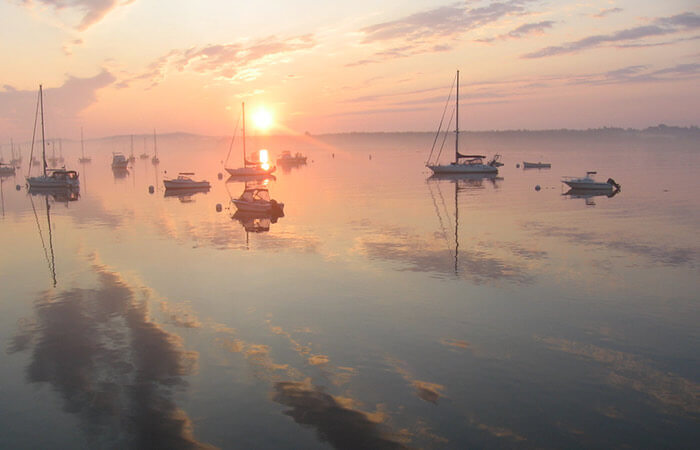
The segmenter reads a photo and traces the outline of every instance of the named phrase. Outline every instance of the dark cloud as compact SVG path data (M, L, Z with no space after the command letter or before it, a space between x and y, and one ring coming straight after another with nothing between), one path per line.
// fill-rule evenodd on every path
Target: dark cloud
M292 408L284 413L290 417L298 424L314 428L320 440L327 442L336 449L404 449L408 447L377 422L372 420L368 414L353 408L340 402L334 397L313 386L304 383L294 382L276 382L273 389L273 401Z
M114 83L116 79L110 72L104 70L93 77L85 78L69 77L62 86L56 88L44 87L44 100L45 116L47 121L48 133L53 129L73 129L79 126L79 114L95 102L97 98L97 91ZM4 86L5 91L0 91L0 121L6 121L10 129L9 134L26 134L29 124L33 123L37 101L38 84L36 90L18 90L9 86Z
M582 39L557 46L551 46L523 55L522 58L532 59L558 55L563 54L575 53L580 51L601 46L607 44L623 43L649 37L666 35L700 28L700 15L690 12L667 17L658 18L654 20L648 25L634 27L617 31L611 34L599 35L590 36Z
M52 7L58 10L63 9L73 9L81 11L84 15L76 28L82 31L99 22L114 9L120 6L127 5L134 2L136 0L34 0L40 3ZM26 5L30 5L33 3L29 0L23 0L22 3Z
M598 13L592 15L592 17L597 18L602 18L608 15L621 12L623 11L623 9L618 7L613 7L615 8L611 8L603 9Z
M47 292L36 302L36 319L20 329L10 351L32 351L31 361L27 369L27 380L32 383L47 383L62 397L64 411L78 417L91 448L151 448L155 446L177 449L208 448L194 439L191 421L172 399L178 389L186 386L184 378L193 368L197 355L184 349L179 337L168 332L149 319L146 291L133 289L116 274L100 266L94 266L100 286L93 289L72 289L52 294Z

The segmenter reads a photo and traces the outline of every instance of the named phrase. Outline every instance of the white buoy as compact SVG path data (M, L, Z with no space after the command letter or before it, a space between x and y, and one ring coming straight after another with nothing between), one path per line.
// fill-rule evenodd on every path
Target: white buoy
M150 185L148 189L149 193L153 194L155 190L153 185Z
M518 162L516 165L516 168L520 168L520 164Z
M541 187L539 184L535 186L535 190L538 191L542 190L541 189Z

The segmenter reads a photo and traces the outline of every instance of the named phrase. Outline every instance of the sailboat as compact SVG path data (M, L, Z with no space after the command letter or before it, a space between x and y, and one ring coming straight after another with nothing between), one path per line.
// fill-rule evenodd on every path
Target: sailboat
M243 135L242 139L243 143L243 167L237 168L224 168L231 176L268 176L274 172L276 168L275 166L270 166L267 161L249 161L246 156L245 113L245 104L242 102L242 125ZM263 155L262 150L259 156Z
M143 160L144 159L148 159L149 155L145 152L146 146L146 136L144 136L143 139L143 145L144 153L140 154L139 158Z
M11 141L11 157L10 164L13 166L17 166L21 165L22 162L21 149L18 143L17 148L17 153L15 156L15 148L12 138Z
M135 162L134 148L133 141L133 135L131 135L130 138L130 156L128 157L128 161L131 163Z
M155 128L153 133L154 143L154 155L151 160L152 164L156 165L159 164L160 161L157 155L157 148L156 133Z
M39 102L41 110L42 151L43 169L42 175L31 177L27 176L26 181L30 189L45 188L58 188L79 189L79 176L77 172L73 170L66 170L65 167L58 169L48 169L46 159L46 146L44 128L43 101L43 90L40 84L39 91Z
M438 153L434 164L429 163L432 156L441 130L438 130L426 167L430 168L435 174L468 173L498 173L497 163L499 158L495 158L489 163L484 163L485 155L467 155L459 153L459 71L457 71L456 80L456 98L455 111L456 115L455 128L455 152L454 161L449 164L437 164L442 148ZM442 119L439 125L442 126Z
M81 157L79 158L79 162L82 163L87 163L91 162L91 157L86 157L84 153L84 146L83 133L83 129L81 126Z

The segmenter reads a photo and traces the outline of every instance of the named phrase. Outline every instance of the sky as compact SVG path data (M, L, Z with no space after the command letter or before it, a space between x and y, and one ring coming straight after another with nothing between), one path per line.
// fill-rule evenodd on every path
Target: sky
M264 110L273 116L273 127L265 131L250 123L248 133L323 133L361 131L435 131L457 70L460 74L460 130L588 128L611 126L642 128L660 123L683 126L700 125L700 3L694 0L597 0L585 1L547 0L451 1L399 0L338 2L270 0L266 2L106 0L6 0L0 3L0 144L31 139L39 84L43 84L47 137L79 138L82 126L87 137L127 134L185 132L220 136L232 134L243 103L251 114Z

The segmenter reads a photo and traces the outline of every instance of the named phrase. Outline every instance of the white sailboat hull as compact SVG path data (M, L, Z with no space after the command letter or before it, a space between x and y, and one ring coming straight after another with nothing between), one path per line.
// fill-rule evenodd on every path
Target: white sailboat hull
M224 168L228 173L233 176L264 176L272 174L276 170L273 165L270 169L266 170L260 167L246 167L231 169L233 168Z
M283 203L261 202L253 202L247 201L240 199L232 199L233 202L239 211L250 212L270 212L276 209L283 210L284 205Z
M484 164L453 164L455 163L447 165L427 165L435 174L458 174L467 173L465 174L474 173L498 173L498 168Z

